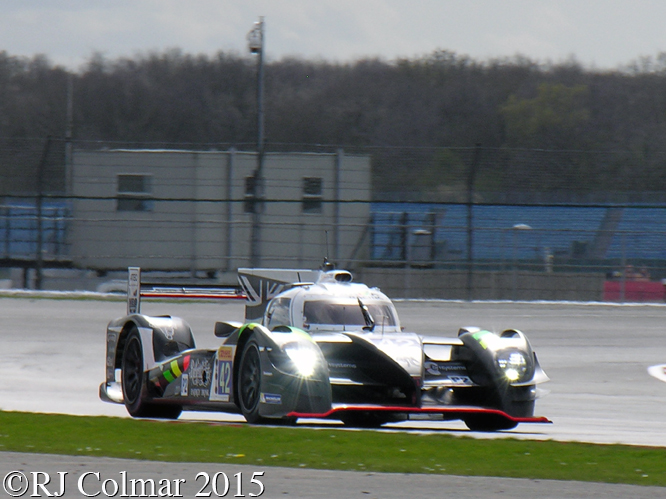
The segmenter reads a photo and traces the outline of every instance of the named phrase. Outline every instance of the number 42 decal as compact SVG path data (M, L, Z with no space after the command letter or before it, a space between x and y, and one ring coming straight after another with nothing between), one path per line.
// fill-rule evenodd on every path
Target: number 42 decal
M210 393L210 400L214 400L228 402L230 399L232 384L232 377L233 353L234 347L228 346L223 346L218 349L216 355L214 384Z

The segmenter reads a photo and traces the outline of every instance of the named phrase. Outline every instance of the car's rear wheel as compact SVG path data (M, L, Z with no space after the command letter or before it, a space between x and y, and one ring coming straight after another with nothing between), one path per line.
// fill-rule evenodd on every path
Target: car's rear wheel
M259 409L261 389L261 363L259 349L257 342L251 338L245 346L240 360L238 390L241 411L248 423L255 424L261 423L266 421L259 415Z
M178 419L183 409L176 405L159 405L148 402L148 391L143 366L143 349L140 336L136 327L132 327L128 334L123 350L121 365L122 376L121 374L124 403L128 412L133 417L144 418Z
M344 414L341 417L342 422L347 426L359 428L378 428L392 420L385 415L371 412L359 411L355 411Z

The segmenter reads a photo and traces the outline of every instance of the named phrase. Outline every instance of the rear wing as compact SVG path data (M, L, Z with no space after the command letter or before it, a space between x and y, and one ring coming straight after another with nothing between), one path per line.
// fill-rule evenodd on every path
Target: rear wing
M140 313L142 297L162 298L221 299L246 299L245 310L245 322L252 322L262 318L268 303L274 296L294 286L316 283L324 272L320 270L290 269L270 269L238 268L238 287L202 284L147 283L141 281L141 267L128 267L127 305L127 315Z
M140 314L141 297L192 299L246 299L245 295L240 287L222 286L214 284L184 284L162 283L141 283L141 271L140 267L128 267L128 274L127 303L127 315Z
M318 270L243 268L238 268L238 281L247 300L245 310L245 322L259 321L263 316L269 301L278 294L294 286L316 283L323 272Z

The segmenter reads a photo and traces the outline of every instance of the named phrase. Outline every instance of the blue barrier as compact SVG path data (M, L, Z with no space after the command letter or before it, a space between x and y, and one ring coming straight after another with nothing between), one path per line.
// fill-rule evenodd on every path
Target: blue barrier
M605 224L609 211L617 207L474 205L472 209L473 255L474 260L543 259L548 254L567 257L590 256L592 247L597 250L596 258L666 259L666 208L623 207L616 224L610 227ZM462 204L372 203L371 258L375 260L404 260L408 251L404 247L414 243L413 232L424 229L433 232L432 243L435 247L436 260L442 261L467 259L468 231L468 205ZM608 244L598 242L603 232L607 232ZM532 230L518 230L517 226Z
M35 202L18 202L0 205L0 257L7 259L35 259L38 249L38 210ZM58 258L66 255L66 233L69 210L65 203L57 202L45 202L41 207L42 258Z

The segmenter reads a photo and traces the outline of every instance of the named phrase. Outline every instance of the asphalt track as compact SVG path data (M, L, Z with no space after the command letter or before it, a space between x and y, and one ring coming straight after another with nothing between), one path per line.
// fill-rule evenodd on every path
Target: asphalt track
M666 488L561 481L431 475L371 473L344 471L310 470L266 467L262 476L255 477L265 486L262 498L312 499L353 498L373 499L436 498L474 499L485 498L538 499L566 499L589 498L618 499L663 499ZM205 478L195 479L198 473L207 473L211 478L217 473L225 473L230 480L230 490L224 497L235 497L239 491L246 497L259 492L259 486L250 482L250 478L260 468L248 466L204 463L162 463L105 458L42 455L0 452L0 479L13 471L21 471L29 477L31 472L39 471L50 475L53 481L47 488L52 494L60 491L57 472L68 472L64 477L64 498L83 498L78 483L83 474L99 472L99 479L94 475L86 475L81 485L84 492L91 495L101 491L101 482L112 479L122 487L122 472L126 472L127 479L154 480L158 485L160 480L185 480L180 490L183 497L192 498L199 492L211 493L211 485L202 490ZM237 473L241 473L241 490L239 490ZM7 497L0 488L0 497ZM107 497L101 492L97 499ZM30 497L31 488L24 497ZM121 490L115 497L121 497ZM220 479L220 489L224 486Z
M473 434L458 422L408 422L392 427L488 438L505 437L645 445L666 447L666 384L647 376L647 366L666 362L665 323L666 307L661 305L629 305L526 303L468 303L425 301L397 301L397 305L405 329L429 335L455 335L459 326L475 325L498 331L512 327L526 332L551 381L541 387L550 392L537 402L537 413L552 419L553 425L521 425L513 430L496 434ZM106 322L125 313L123 301L66 300L0 297L0 352L0 409L26 411L97 415L127 416L123 407L100 402L96 392L104 374L104 335ZM212 334L214 321L222 319L242 320L242 302L187 303L147 302L142 311L151 314L171 314L183 317L191 324L199 347L214 347L218 341ZM486 482L480 478L479 491L492 482L492 490L517 491L516 497L591 497L595 494L568 495L566 487L547 487L534 494L533 481ZM387 483L383 493L367 492L363 497L403 497L411 478L401 476L405 486L401 495L388 495L398 485L389 483L391 479L374 475L372 482ZM287 497L324 497L303 486L310 478L298 478L298 493L293 488ZM480 497L479 493L467 496L455 488L455 478L436 477L434 495L445 482L457 492L451 497ZM639 493L612 494L600 491L598 497L653 497L646 487ZM354 490L362 491L364 480L359 473L360 481L340 497L355 497ZM287 477L298 471L279 471L279 483L297 485ZM4 469L15 457L0 454L0 469ZM298 470L317 482L319 472ZM334 483L347 483L339 474L330 472ZM202 419L202 415L187 412L183 417ZM433 478L416 477L423 485ZM656 489L659 497L666 496L665 489ZM26 463L36 457L21 455Z

